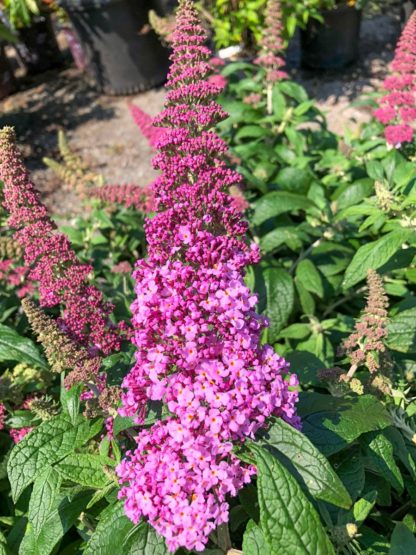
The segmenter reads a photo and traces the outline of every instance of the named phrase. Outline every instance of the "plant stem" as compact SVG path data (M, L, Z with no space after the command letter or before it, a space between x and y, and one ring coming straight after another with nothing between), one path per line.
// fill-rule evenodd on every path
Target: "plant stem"
M318 238L320 239L315 240L307 249L300 254L298 258L293 264L289 271L292 274L296 268L299 263L304 259L311 253L313 249L320 245L322 238Z
M343 304L354 297L359 295L363 292L367 290L367 286L362 287L356 291L349 294L343 297L328 307L325 311L322 316L322 321L327 316L336 308L342 304Z
M227 523L223 523L218 527L217 532L217 542L219 547L224 553L228 553L231 548L232 548L228 525Z
M272 85L269 83L268 82L266 91L267 97L267 113L268 115L272 115L273 113L272 94L273 88L272 90Z

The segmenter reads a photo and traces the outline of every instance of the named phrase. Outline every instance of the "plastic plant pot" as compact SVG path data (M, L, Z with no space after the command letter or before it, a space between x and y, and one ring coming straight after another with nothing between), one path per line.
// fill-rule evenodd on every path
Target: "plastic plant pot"
M35 18L29 26L20 28L19 33L20 46L19 51L29 74L37 74L61 66L63 62L62 56L56 38L50 16L46 14Z
M343 68L357 60L359 52L359 42L362 11L346 5L342 5L332 9L322 11L323 23L316 20L310 20L306 28L301 31L301 62L304 67L327 70Z
M87 72L91 77L97 89L107 94L118 95L126 95L146 90L165 82L169 65L169 50L162 45L157 36L148 23L148 11L154 8L151 1L123 0L62 0L62 5L67 12L79 40L87 61Z

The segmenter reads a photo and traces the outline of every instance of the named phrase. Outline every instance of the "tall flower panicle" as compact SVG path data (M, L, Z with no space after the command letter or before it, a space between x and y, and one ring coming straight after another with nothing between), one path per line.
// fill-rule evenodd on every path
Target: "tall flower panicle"
M354 368L365 365L372 374L379 370L383 370L383 356L386 351L384 341L387 335L388 310L388 298L384 291L382 279L374 270L369 270L367 278L368 288L367 304L362 315L355 325L355 330L345 341L343 345L343 350L349 358Z
M242 178L226 164L227 146L211 129L226 115L214 99L220 88L210 81L209 51L205 45L205 35L191 0L181 0L173 40L172 66L169 73L166 108L155 121L166 129L158 143L159 153L153 163L162 173L154 185L156 215L145 224L148 247L148 260L139 260L134 273L137 297L132 306L136 363L124 381L122 414L135 416L138 423L143 421L148 401L162 402L168 410L168 416L137 435L137 447L127 455L116 471L124 485L120 493L128 516L136 523L144 516L165 539L171 552L181 546L201 552L214 528L228 520L229 508L226 495L235 495L256 470L239 460L232 453L233 441L241 442L255 434L272 414L296 425L300 424L295 412L297 393L290 388L298 383L296 377L288 374L288 364L267 345L260 345L260 334L267 322L255 312L256 298L244 284L245 267L260 260L258 247L246 243L247 225L227 191Z
M62 329L77 341L95 351L100 351L106 354L120 347L120 335L108 318L113 308L111 304L104 302L101 292L91 283L92 266L79 262L66 236L58 232L28 175L17 147L13 128L5 127L0 132L0 178L4 183L4 206L10 214L9 225L16 230L15 237L23 251L25 264L30 270L28 278L38 284L41 307L52 307L58 305L62 306L62 317L60 321Z
M88 191L88 197L98 199L105 203L113 204L117 204L128 208L132 207L141 212L152 212L153 208L153 194L151 184L144 187L132 184L108 184L93 188Z
M287 77L287 73L282 70L285 64L282 54L285 48L284 41L282 37L283 28L282 19L281 6L279 0L268 0L266 7L265 26L260 44L261 50L259 55L254 62L263 67L266 71L266 82L272 84Z
M138 106L134 104L130 104L129 109L134 121L139 128L144 137L146 138L149 144L152 148L156 148L158 140L163 133L163 129L153 126L153 118Z
M416 11L414 11L407 23L397 44L394 59L391 65L392 74L384 82L384 87L388 93L380 99L379 108L375 110L374 115L385 127L384 134L388 143L399 149L403 143L412 142L414 135L416 120L416 93L415 89L416 73Z

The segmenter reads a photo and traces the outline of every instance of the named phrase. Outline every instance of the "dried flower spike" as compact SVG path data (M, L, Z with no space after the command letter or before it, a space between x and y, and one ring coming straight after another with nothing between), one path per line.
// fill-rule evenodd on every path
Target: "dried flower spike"
M26 267L30 268L29 279L38 284L41 307L52 307L58 305L62 307L61 327L75 340L93 349L107 354L120 347L120 335L110 321L109 316L113 308L111 304L104 302L102 294L91 282L92 267L87 264L81 264L72 249L68 238L63 234L58 232L29 177L16 143L15 134L12 128L6 127L0 130L0 178L4 183L4 206L10 214L9 225L16 230L15 237L24 253L24 260Z

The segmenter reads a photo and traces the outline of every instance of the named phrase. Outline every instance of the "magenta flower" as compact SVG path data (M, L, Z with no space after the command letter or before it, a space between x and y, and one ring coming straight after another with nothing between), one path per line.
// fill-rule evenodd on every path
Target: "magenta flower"
M228 521L228 495L234 496L256 471L232 454L233 444L252 437L272 414L299 426L295 411L297 378L288 374L288 363L269 346L260 344L260 335L267 322L255 312L256 298L244 284L245 267L260 260L258 247L246 243L247 225L227 191L242 178L226 166L227 146L211 129L226 115L213 99L220 89L210 81L209 51L204 44L206 38L191 0L181 0L174 37L172 63L169 76L166 108L156 121L167 130L159 141L160 154L153 161L162 174L154 183L156 215L145 223L149 259L138 261L134 273L137 297L132 306L136 363L124 381L122 414L134 416L139 424L143 421L148 401L163 401L170 415L153 426L138 433L136 449L128 453L117 470L123 486L119 496L125 499L125 512L134 523L145 517L166 540L171 552L181 546L202 551L215 527Z
M2 403L0 403L0 432L5 426L5 422L7 415L7 413L5 405Z
M384 80L384 87L388 93L379 100L379 108L374 111L374 117L386 126L384 132L387 142L396 148L400 148L404 143L413 141L416 118L416 95L414 85L416 77L416 10L409 19L398 42L391 68L394 74Z
M153 126L153 118L143 110L134 104L129 104L129 109L133 119L143 135L147 140L149 144L152 148L157 148L157 143L160 137L165 131L159 127Z
M144 187L132 184L107 184L87 190L87 193L90 198L95 198L111 205L116 204L129 208L132 207L141 212L152 212L153 208L153 194L151 185L144 186Z
M101 292L91 284L92 267L87 264L81 264L72 249L68 238L63 234L58 232L29 177L15 143L14 130L6 127L0 130L0 179L4 184L3 190L4 200L3 205L10 214L8 222L11 228L15 229L15 238L23 251L25 266L30 269L27 279L38 284L41 307L53 307L59 304L62 308L61 327L75 340L84 345L107 354L120 347L120 335L108 319L113 305L104 302Z
M22 427L24 428L16 429L11 429L9 430L9 434L15 444L19 443L27 434L33 430L33 427Z

